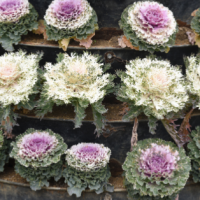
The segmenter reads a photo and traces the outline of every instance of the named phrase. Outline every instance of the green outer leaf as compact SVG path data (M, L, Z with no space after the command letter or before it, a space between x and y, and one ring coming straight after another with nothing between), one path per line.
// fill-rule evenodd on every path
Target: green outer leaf
M74 100L71 102L74 107L75 115L76 113L75 118L75 128L80 128L82 124L82 121L85 117L86 116L85 111L85 107L81 107L81 106L78 100Z
M96 170L96 172L86 172L78 171L74 168L70 167L66 162L66 167L63 171L63 176L65 179L65 183L69 184L67 190L70 196L75 193L76 197L80 197L83 190L84 191L88 186L91 190L95 190L95 192L99 194L99 193L103 192L104 188L109 190L112 191L111 186L107 186L108 184L108 179L110 178L111 174L108 165L106 167ZM111 188L106 188L109 187Z
M191 174L194 182L196 183L200 182L200 164L194 160L192 160L192 169Z
M193 17L193 19L191 21L191 27L196 33L200 35L200 9L198 9L198 11L196 13L195 17Z
M31 129L27 129L26 132L16 137L16 142L12 142L11 145L13 148L10 154L10 157L14 158L16 160L22 165L25 167L30 167L30 166L34 168L45 167L47 167L54 163L58 163L60 161L61 157L65 152L67 148L67 144L65 144L63 138L58 134L56 134L52 131L48 129L46 130L37 130L30 128ZM22 139L25 135L33 133L34 131L41 132L47 132L51 135L55 136L58 141L58 143L56 147L47 155L44 156L46 157L38 158L37 160L28 158L22 158L19 154L19 148L17 145Z
M17 45L21 40L21 36L23 35L27 35L29 30L30 31L31 31L38 28L38 21L37 23L38 14L34 8L31 4L29 4L29 8L30 12L24 16L21 17L18 22L14 23L0 23L0 43L1 43L3 48L8 51L14 51L13 44Z
M165 141L160 139L144 139L146 140L139 141L136 146L133 147L133 151L127 153L127 157L122 167L125 172L125 177L130 184L131 184L134 189L134 194L138 194L141 196L150 196L163 198L175 194L179 193L182 188L184 187L189 176L189 172L191 169L190 158L186 156L183 148L178 149L174 143ZM144 149L150 148L152 143L155 143L159 145L166 145L170 146L171 151L178 151L180 159L177 163L177 167L173 173L171 174L170 178L163 179L158 177L156 178L147 176L143 173L139 171L140 167L140 162L141 150L146 150Z
M189 157L191 158L192 162L192 169L191 174L193 179L195 183L200 182L200 126L197 126L191 133L191 139L192 139L187 146Z
M132 119L133 119L138 116L138 115L142 113L143 110L141 106L135 106L134 104L130 104L128 105L129 109L129 110L126 115L123 116L123 121L127 122L131 120Z
M148 52L153 53L156 51L167 52L170 46L174 45L175 44L176 34L178 30L178 25L176 32L170 37L168 42L161 45L153 45L146 43L146 41L142 39L137 37L136 33L132 30L131 26L127 23L128 13L128 9L133 5L130 5L124 10L121 16L121 20L119 21L119 25L121 29L123 29L124 34L128 40L129 38L133 46L138 47L140 51L150 51Z
M158 121L155 117L151 116L148 117L149 121L148 124L149 128L149 132L152 134L156 134L155 129L156 131L157 123L156 122Z
M53 40L58 41L65 38L66 39L70 38L85 39L91 34L95 32L95 27L97 24L98 19L97 18L96 12L93 9L92 14L92 15L90 19L84 26L74 30L66 29L59 29L53 26L47 24L45 20L46 32L46 33L48 37L48 40Z
M40 189L45 186L48 187L49 185L49 184L48 180L53 177L57 181L61 178L62 174L62 166L63 164L61 160L57 163L56 164L54 163L47 167L40 167L36 168L30 167L25 167L22 165L16 160L15 163L15 169L16 173L20 174L20 176L26 179L30 184L30 188L35 191Z
M132 183L131 185L125 178L124 183L124 184L128 192L128 199L133 200L162 200L160 199L165 200L176 200L177 194L172 194L174 195L164 197L162 198L159 196L151 196L145 195L147 196L141 196L138 190L134 190L133 187Z
M100 101L96 103L91 105L93 114L94 123L96 127L97 136L101 136L100 135L103 131L103 130L105 127L105 117L103 115L106 111L107 113L107 111L103 105L99 103L102 101Z
M51 113L53 109L54 104L53 100L49 99L47 99L46 94L47 90L43 89L43 90L40 95L40 98L37 103L37 108L35 112L36 114L36 116L43 118L45 114L49 113L49 112Z

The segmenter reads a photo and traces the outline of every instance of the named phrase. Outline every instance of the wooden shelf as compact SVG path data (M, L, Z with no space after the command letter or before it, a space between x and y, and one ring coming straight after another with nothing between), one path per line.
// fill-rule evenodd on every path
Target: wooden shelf
M95 34L96 34L93 39L93 43L90 49L93 50L98 49L102 49L119 50L123 49L118 44L118 39L120 35L123 35L123 31L115 28L103 28L95 32ZM59 42L44 40L42 35L36 35L30 32L27 36L23 36L20 45L31 46L43 47L54 48L59 48L58 43ZM182 47L191 46L191 45L188 39L186 32L191 31L192 31L190 28L186 27L179 27L179 32L178 32L175 45L171 47ZM86 49L83 47L79 46L79 43L71 39L68 49ZM129 48L125 48L130 50L132 50Z

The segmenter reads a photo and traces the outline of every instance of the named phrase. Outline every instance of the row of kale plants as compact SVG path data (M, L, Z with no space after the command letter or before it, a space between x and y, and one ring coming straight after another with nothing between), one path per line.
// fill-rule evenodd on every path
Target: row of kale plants
M45 114L52 112L54 105L60 106L69 104L74 107L75 115L75 128L79 128L82 124L82 122L86 115L85 110L89 105L92 109L93 117L96 128L97 134L100 135L105 127L106 118L104 114L108 111L102 103L107 94L114 93L117 99L122 102L126 102L127 112L123 117L123 121L129 121L135 118L143 112L149 119L149 129L152 134L156 133L156 124L157 120L161 120L167 130L179 147L184 145L187 139L186 134L184 139L174 130L170 130L170 124L177 118L181 118L189 111L188 118L194 109L200 107L200 58L196 56L185 57L186 71L186 76L182 74L180 67L171 65L169 61L160 59L152 56L142 59L138 58L128 61L125 66L126 71L117 71L116 73L121 79L121 84L114 84L114 80L116 75L105 72L110 68L110 64L103 64L101 57L87 52L79 55L75 53L68 54L66 53L60 53L57 57L57 64L47 63L42 70L39 66L39 62L42 56L42 53L27 55L24 51L20 50L19 52L13 53L6 53L0 57L0 120L5 132L8 137L11 135L13 126L17 125L17 116L16 109L22 109L34 110L36 116L43 118Z
M34 7L26 0L2 0L0 3L0 42L5 50L10 51L14 51L13 44L18 44L21 40L21 35L27 35L28 31L32 31L36 34L43 34L44 39L58 41L60 47L66 51L69 43L71 39L80 42L80 45L88 48L91 46L92 42L91 38L95 36L95 30L98 30L98 18L96 13L87 0L54 0L49 6L44 17L44 20L38 20L38 14ZM125 34L119 38L119 45L124 48L126 46L132 49L148 51L152 53L156 51L168 52L171 46L175 45L175 40L178 30L178 26L173 14L168 8L155 1L138 1L128 6L123 12L119 21L119 25ZM189 35L194 38L190 40L196 40L197 44L200 33L200 24L199 20L200 14L200 10L192 14L194 17L191 23L191 27L195 33Z
M68 149L61 136L49 130L40 130L28 129L26 132L16 137L16 140L11 143L11 149L10 149L8 140L3 137L3 132L0 133L0 171L3 172L5 163L8 162L9 156L15 159L15 171L22 177L26 179L30 184L30 188L35 191L49 186L49 181L52 177L56 181L63 177L67 186L67 191L70 196L74 194L79 198L84 190L89 189L94 191L99 194L105 191L113 192L114 188L109 182L111 174L108 164L111 153L110 149L101 144L89 143L80 143ZM184 148L178 148L174 143L165 141L160 139L147 139L139 141L136 145L132 147L132 151L128 153L125 161L123 165L124 173L124 185L128 192L129 199L153 200L157 199L172 200L178 199L178 195L185 186L191 172L194 182L200 182L200 174L199 170L200 166L200 127L197 127L192 133L192 139L188 145L187 156Z

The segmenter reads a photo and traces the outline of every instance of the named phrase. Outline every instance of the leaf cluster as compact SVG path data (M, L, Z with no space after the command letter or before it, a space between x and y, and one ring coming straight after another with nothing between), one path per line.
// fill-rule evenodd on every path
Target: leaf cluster
M151 53L153 53L157 51L166 52L168 52L170 47L174 45L175 43L176 33L177 31L170 37L168 42L161 45L153 45L146 43L146 41L142 39L137 37L136 33L132 30L131 26L127 23L128 13L128 9L133 5L130 5L124 10L121 16L121 20L119 21L119 25L121 29L123 29L124 34L128 40L132 43L133 46L138 47L140 51L148 51Z
M90 104L89 99L77 98L74 97L70 99L71 105L73 105L75 114L74 124L75 122L75 128L80 128L82 124L83 119L87 116L86 115L85 111L88 106L91 106L93 115L94 123L96 127L96 131L99 136L102 133L105 126L105 122L106 120L104 116L103 116L107 111L107 110L103 104L102 105L103 98L98 100L97 102ZM47 93L48 95L48 87L43 87L43 89L40 96L40 100L38 101L36 115L42 118L46 114L51 111L52 113L53 107L56 103L57 106L65 105L65 102L61 100L56 99L48 98ZM109 84L102 88L100 89L105 91L105 95L110 93L113 92L114 85L113 80L115 79L115 75L110 74L108 78L109 80ZM57 62L61 62L64 58L64 54L59 54L57 60ZM103 68L104 73L105 72L110 68L110 64L105 64ZM93 55L98 57L98 62L102 62L99 55Z
M13 51L14 49L13 44L17 45L21 40L21 36L23 35L27 35L29 30L30 31L31 31L38 28L38 21L37 23L38 14L37 12L31 4L29 4L29 13L23 16L17 22L13 22L7 23L9 22L4 23L0 23L0 43L1 43L3 48L8 51Z
M58 40L70 38L76 38L81 40L82 39L86 39L88 36L89 35L95 32L95 27L96 29L98 19L95 11L93 9L92 13L92 17L90 19L84 26L74 30L68 29L59 29L51 25L48 25L45 20L46 33L48 38L46 39L51 40L58 41Z
M160 139L144 139L146 140L139 141L137 145L133 147L133 151L128 153L127 152L127 157L123 166L124 171L125 169L125 177L132 186L133 190L134 191L130 190L131 193L135 195L156 197L161 198L170 196L179 193L182 188L184 187L189 176L189 172L191 168L190 162L190 158L186 156L183 148L178 149L174 143L165 141ZM148 176L145 175L145 172L141 172L138 170L140 167L140 162L141 150L144 150L150 148L152 143L155 143L159 145L168 145L172 151L178 151L180 159L177 163L177 167L172 174L168 177L164 178L160 177Z
M199 36L200 34L200 10L199 8L195 15L191 21L191 27Z
M63 155L67 148L67 144L65 144L63 138L58 134L56 134L52 131L48 129L44 131L40 130L36 130L39 132L48 132L49 134L50 135L55 136L58 141L58 143L56 147L52 149L52 151L44 157L38 158L32 158L32 159L27 157L23 158L19 155L19 151L20 149L18 145L21 141L24 136L28 134L30 134L37 131L31 128L24 133L16 137L16 142L12 142L11 145L13 148L10 154L10 157L12 157L25 167L31 167L36 168L43 167L47 167L54 163L58 163L60 160L62 155Z
M38 168L30 167L26 167L22 165L16 160L15 161L15 170L19 175L27 180L30 184L30 188L35 191L40 189L45 186L48 187L49 185L49 184L48 180L53 177L56 180L54 181L58 181L61 178L62 174L62 166L63 164L61 160L59 162L55 163L52 164L47 167L36 167Z
M63 176L65 179L65 183L69 184L67 190L70 196L75 193L76 197L80 197L82 192L83 191L87 188L89 188L91 190L95 190L96 193L99 194L103 192L105 190L112 193L114 188L109 184L108 183L108 179L110 178L111 174L108 165L105 167L92 172L85 172L79 171L74 168L70 167L67 163L66 166L66 167L63 171Z
M191 174L195 183L200 182L200 127L199 125L196 129L191 132L191 139L192 139L187 146L189 154L189 156L191 159L192 163L192 167Z
M159 200L162 198L159 196L152 196L144 195L146 196L141 196L139 190L135 190L133 189L133 185L130 183L125 179L124 180L124 184L128 192L128 199L131 200ZM176 200L177 194L174 194L170 196L166 196L161 199L163 200Z

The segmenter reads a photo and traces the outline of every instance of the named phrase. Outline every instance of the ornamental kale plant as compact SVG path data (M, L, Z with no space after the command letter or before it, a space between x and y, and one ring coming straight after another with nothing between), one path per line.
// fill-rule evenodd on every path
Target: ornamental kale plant
M18 44L21 40L21 36L23 35L27 35L29 31L33 31L31 30L37 29L38 25L37 21L38 15L36 11L33 6L29 4L28 0L1 0L0 3L0 44L1 42L3 48L8 51L14 51L13 44Z
M16 105L18 109L22 107L26 109L32 110L35 105L35 95L38 91L38 81L39 81L38 77L40 73L39 70L39 62L42 55L34 54L28 55L24 52L20 50L19 52L6 54L0 56L0 118L1 124L4 128L7 135L8 135L12 132L12 128L16 123L17 114L13 112Z
M191 140L187 146L187 147L189 151L189 157L191 158L192 164L192 169L191 174L195 183L200 182L200 126L198 126L195 131L194 129L191 133Z
M186 69L187 86L189 94L190 94L190 100L192 104L193 102L194 107L196 107L200 108L200 57L199 55L195 56L192 55L192 56L184 58Z
M107 112L107 109L102 105L102 101L107 93L111 92L114 85L113 83L114 75L107 74L103 74L105 67L103 70L103 64L100 60L100 57L97 55L93 55L85 51L82 55L72 53L70 57L68 54L59 54L57 61L59 61L54 65L48 62L45 66L46 71L44 75L45 80L43 89L40 100L38 104L38 110L37 115L43 117L47 112L51 112L54 104L58 105L71 104L74 106L76 115L75 120L75 129L80 127L85 116L85 110L90 104L93 112L94 122L95 126L96 124L97 133L100 134L104 125L104 117L101 115ZM107 65L104 66L108 69L110 67Z
M110 149L101 144L87 143L82 143L73 146L66 151L66 167L63 171L63 175L65 179L65 181L68 185L67 192L68 190L69 195L76 194L77 197L80 197L82 192L87 188L94 190L98 194L102 193L105 190L111 192L113 191L113 187L108 183L108 179L110 178L111 174L108 165L111 153Z
M134 200L138 199L143 200L155 200L159 199L170 200L175 200L177 195L180 191L184 187L189 176L189 172L191 168L190 163L190 159L186 156L183 148L177 148L176 145L171 142L167 142L160 139L147 139L138 142L136 146L134 146L132 152L127 153L127 157L123 166L124 171L125 169L125 184L127 188L128 192L128 197Z
M50 130L46 130L44 131L40 130L28 129L25 133L20 135L16 137L16 142L12 142L11 144L13 148L9 156L15 158L15 171L18 173L29 182L30 182L30 186L32 190L38 190L42 188L40 187L46 186L50 186L48 181L52 176L57 181L62 175L62 164L61 157L67 149L67 145L64 143L63 139L60 135L56 134Z
M177 24L172 12L166 7L159 3L152 1L138 1L140 2L135 2L124 10L122 14L121 19L119 22L120 28L123 29L125 37L132 43L132 45L140 50L148 51L152 53L155 51L163 51L168 52L170 46L174 45L177 31Z
M172 66L169 61L148 58L142 59L138 58L130 61L126 66L126 71L124 72L118 71L118 74L122 81L122 85L118 91L117 96L118 100L128 103L129 110L123 118L126 122L136 117L143 112L149 119L150 132L154 134L155 133L156 125L157 120L171 119L171 116L183 109L188 99L186 84L179 68Z
M91 38L95 35L95 31L98 27L97 22L97 17L96 13L90 5L87 0L54 0L50 5L46 12L45 18L45 22L47 38L48 40L52 40L59 41L59 44L61 47L64 46L65 52L69 42L72 38L81 42L80 44L88 48L91 46L92 42Z

